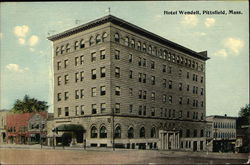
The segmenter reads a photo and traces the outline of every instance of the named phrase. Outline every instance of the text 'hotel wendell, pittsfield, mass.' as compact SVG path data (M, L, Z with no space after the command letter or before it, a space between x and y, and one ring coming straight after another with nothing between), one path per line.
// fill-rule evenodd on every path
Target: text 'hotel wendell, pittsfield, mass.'
M235 15L239 15L243 14L242 11L231 10L225 11L227 10L212 10L214 11L206 10L201 10L203 11L198 10L194 11L196 10L186 11L182 10L176 11L178 10L174 11L170 11L164 10L164 15L176 15L180 14L181 15L228 15L226 14Z

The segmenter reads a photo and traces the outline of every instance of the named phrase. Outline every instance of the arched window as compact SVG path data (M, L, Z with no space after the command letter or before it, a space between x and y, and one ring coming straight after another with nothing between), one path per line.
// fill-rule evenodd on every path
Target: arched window
M175 62L175 56L176 55L172 54L172 62Z
M119 126L118 125L115 129L115 138L121 138L121 127Z
M91 129L91 138L97 138L97 129L94 125Z
M131 47L134 48L135 48L135 40L133 38L131 41Z
M77 50L79 46L79 42L77 41L75 41L74 48L75 46L75 50Z
M108 36L106 32L104 32L102 36L103 43L104 41L105 43L107 36Z
M127 36L125 39L125 46L129 46L129 38Z
M96 44L100 43L101 41L101 35L99 34L97 34L96 39Z
M156 136L156 131L154 126L151 130L151 138L155 138Z
M120 37L118 33L115 33L115 42L120 42Z
M152 46L150 44L148 47L148 53L151 54L152 54Z
M100 138L107 138L107 131L105 126L102 126L100 129Z
M142 48L145 53L146 51L146 45L147 44L143 43L143 48Z
M146 137L145 136L145 128L143 126L140 130L140 138Z
M200 132L200 137L203 137L204 135L204 133L203 128Z
M162 58L163 54L163 52L161 48L159 51L159 57Z
M89 44L90 46L94 44L94 39L92 35L89 40Z
M83 38L80 42L80 48L84 48L85 46Z
M68 42L66 45L66 52L67 54L70 50L70 46Z
M58 46L56 49L56 55L58 55L60 51L60 48Z
M139 40L137 43L137 49L140 50L141 50L141 42Z
M130 127L128 130L128 138L134 138L134 131L133 127Z

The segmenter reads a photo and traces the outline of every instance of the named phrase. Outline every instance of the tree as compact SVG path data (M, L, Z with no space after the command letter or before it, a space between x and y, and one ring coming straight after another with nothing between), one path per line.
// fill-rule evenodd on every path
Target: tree
M241 121L242 124L249 124L250 120L249 122L250 118L250 104L246 104L245 107L242 107L239 112L239 117Z
M24 100L21 100L17 99L14 104L12 110L12 112L17 113L27 113L36 112L47 111L48 109L48 107L47 102L43 101L40 101L34 98L31 98L27 95L25 95L23 99Z

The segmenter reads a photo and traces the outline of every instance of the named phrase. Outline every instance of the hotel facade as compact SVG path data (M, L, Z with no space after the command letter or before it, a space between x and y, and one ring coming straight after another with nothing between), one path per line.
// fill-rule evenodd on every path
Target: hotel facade
M114 16L109 15L47 38L53 42L54 88L54 109L53 134L56 138L57 144L62 143L66 145L83 144L88 147L107 147L149 149L178 149L199 151L205 150L206 146L205 130L206 122L206 108L205 72L207 56L207 52L196 52L191 50Z

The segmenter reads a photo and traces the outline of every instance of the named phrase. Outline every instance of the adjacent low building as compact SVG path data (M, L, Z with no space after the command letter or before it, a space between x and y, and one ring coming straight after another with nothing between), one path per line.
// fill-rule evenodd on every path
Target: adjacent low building
M9 113L10 114L12 113L8 110L0 110L0 144L2 143L6 143L6 117Z
M213 115L214 116L210 116L206 117L206 120L212 122L212 128L213 146L213 151L216 152L230 152L234 151L236 138L236 117L230 117L226 115L225 116Z

